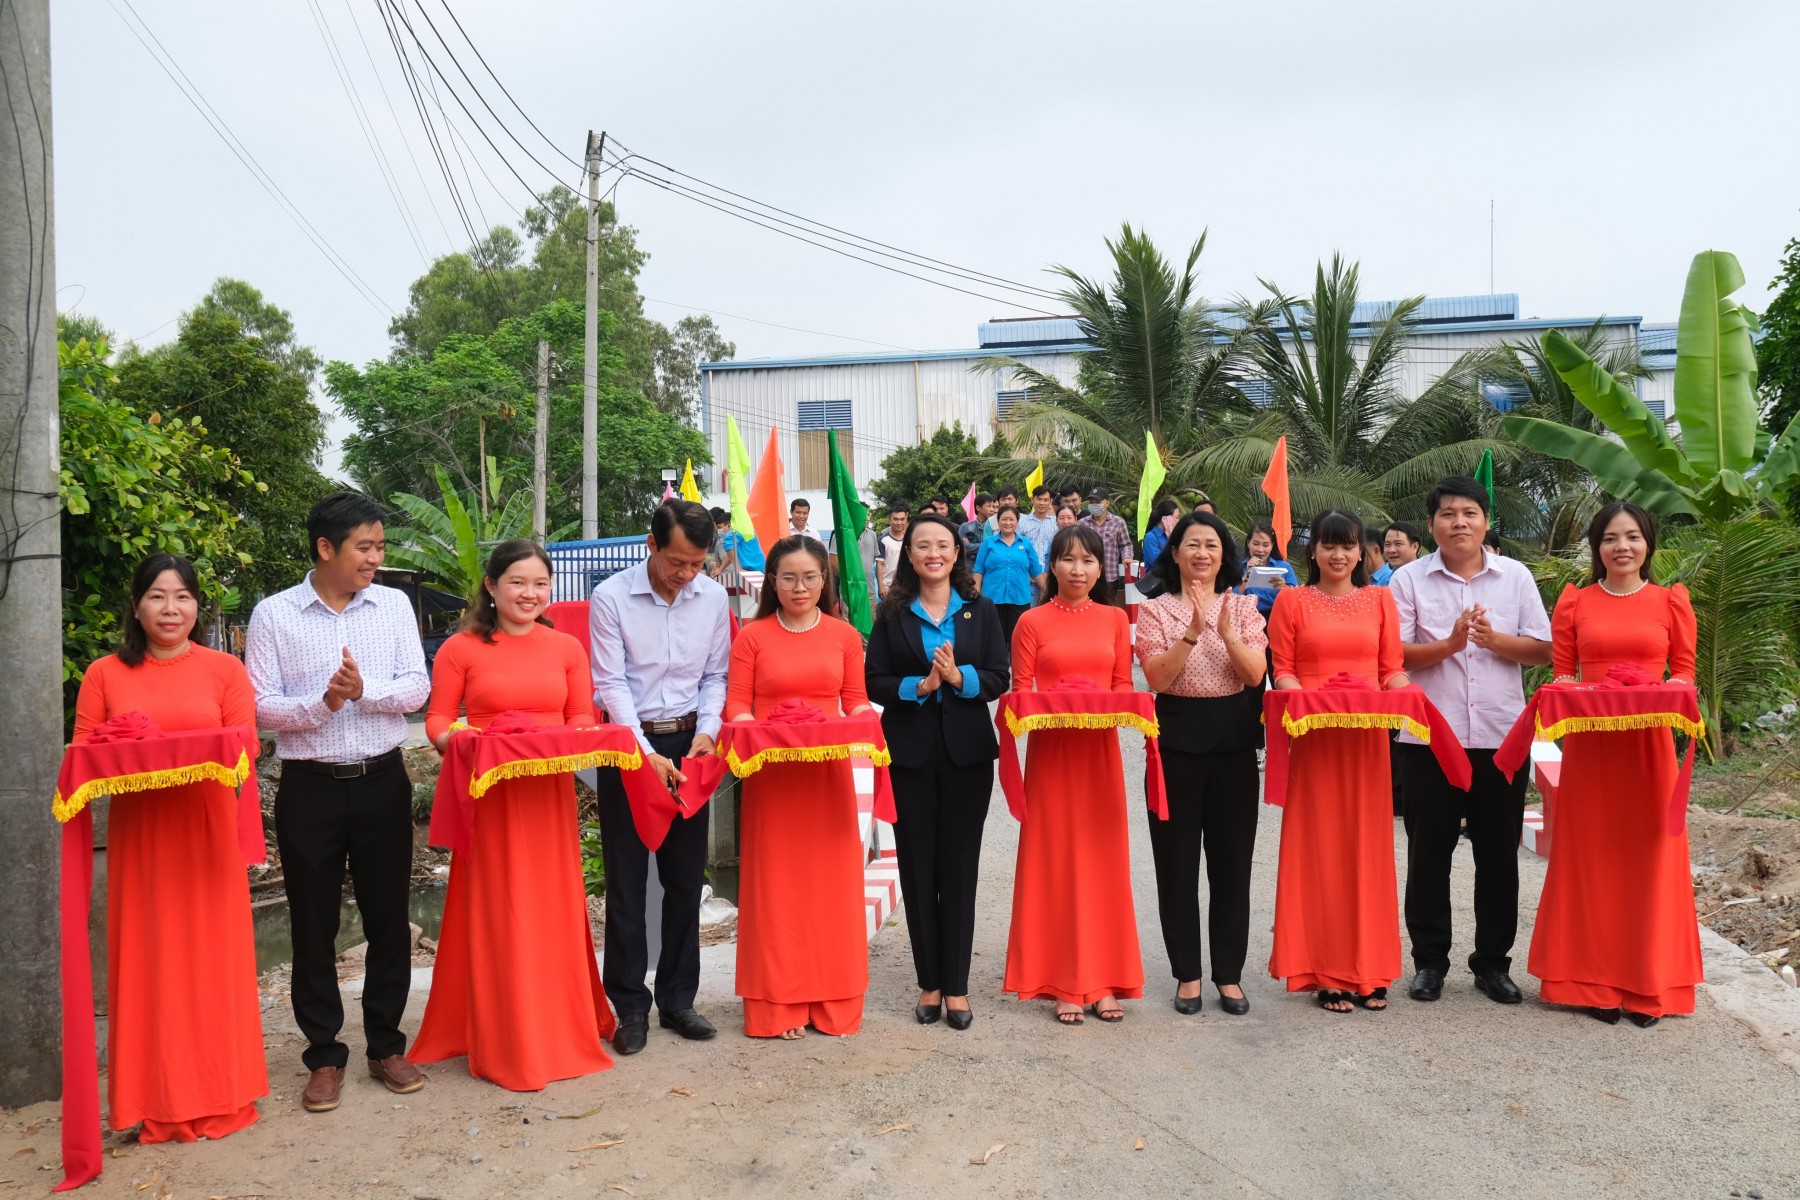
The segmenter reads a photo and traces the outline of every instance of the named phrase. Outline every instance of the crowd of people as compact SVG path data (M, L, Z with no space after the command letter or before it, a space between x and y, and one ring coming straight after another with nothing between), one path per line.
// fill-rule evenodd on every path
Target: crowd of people
M921 1021L967 1030L983 836L1000 752L990 705L1008 692L1133 692L1136 665L1154 696L1167 815L1148 818L1160 925L1178 1013L1199 1013L1208 977L1223 1012L1244 1015L1264 689L1421 688L1468 752L1474 781L1463 791L1416 739L1377 728L1324 728L1292 743L1268 972L1333 1015L1384 1008L1402 973L1401 920L1412 941L1411 998L1437 1001L1452 967L1452 852L1465 830L1474 854L1473 987L1500 1004L1524 998L1512 976L1525 779L1496 769L1494 752L1525 706L1523 668L1550 662L1559 680L1594 679L1627 662L1660 679L1692 680L1696 627L1685 589L1654 583L1655 522L1634 504L1609 503L1591 524L1592 576L1546 611L1528 568L1493 548L1486 488L1455 476L1430 491L1424 523L1369 532L1355 513L1327 509L1310 521L1301 580L1265 521L1236 534L1208 505L1160 504L1151 516L1135 645L1122 591L1138 548L1105 494L1035 487L1023 512L1013 492L981 497L974 520L951 520L946 499L893 508L868 549L878 606L867 642L840 616L830 553L796 501L790 534L767 548L759 608L735 635L719 566L738 550L719 512L676 499L654 511L643 561L602 581L590 598L590 648L548 625L553 566L543 547L523 539L494 546L472 608L429 672L405 596L373 582L384 555L383 509L353 491L327 496L308 516L313 570L254 608L244 661L205 648L195 565L155 554L136 570L124 646L87 670L77 708L76 741L123 712L142 712L168 730L253 724L274 733L282 767L274 817L293 932L292 1011L306 1043L306 1110L337 1108L349 1059L333 947L347 868L369 940L361 1005L367 1071L396 1094L425 1086L418 1064L465 1056L470 1074L516 1091L598 1071L647 1048L650 1020L688 1040L717 1033L695 1006L709 807L681 814L654 851L640 837L619 769L600 769L597 791L607 885L604 965L597 967L583 891L574 786L568 773L500 782L477 803L471 844L455 854L432 988L411 1047L401 1027L410 984L411 785L399 750L416 710L438 750L504 712L555 726L608 721L632 730L647 765L673 790L715 752L726 722L757 721L798 703L835 717L880 711L898 819L894 827ZM253 1122L267 1087L246 883L225 785L198 782L112 810L108 1051L111 1124L155 1141L218 1137ZM1555 851L1536 917L1528 964L1543 1000L1642 1026L1692 1010L1701 970L1685 839L1657 817L1677 770L1669 731L1569 735ZM1023 1001L1048 1001L1061 1025L1121 1021L1146 984L1132 895L1126 779L1116 730L1068 726L1030 734L1002 989ZM743 781L737 982L746 1036L790 1039L860 1030L869 975L855 785L847 761L772 764ZM653 854L662 886L659 957L647 958L646 881ZM1395 878L1394 796L1407 836L1404 889Z

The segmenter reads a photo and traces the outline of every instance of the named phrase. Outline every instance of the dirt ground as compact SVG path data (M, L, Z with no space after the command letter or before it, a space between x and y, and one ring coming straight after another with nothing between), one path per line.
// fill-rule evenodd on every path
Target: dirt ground
M1793 735L1783 732L1747 744L1732 758L1697 767L1689 819L1691 856L1695 871L1696 904L1702 923L1777 969L1783 962L1800 965L1800 799L1800 757Z

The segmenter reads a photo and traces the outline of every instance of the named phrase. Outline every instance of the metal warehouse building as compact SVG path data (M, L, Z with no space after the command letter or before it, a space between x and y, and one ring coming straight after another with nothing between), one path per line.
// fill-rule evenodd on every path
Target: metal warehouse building
M958 422L984 445L1004 426L1011 406L1027 396L1010 372L985 369L983 359L1008 356L1068 383L1074 380L1079 353L1089 347L1075 318L994 320L980 325L976 347L958 350L719 362L702 364L701 417L715 463L707 481L719 504L723 498L727 415L734 417L753 456L760 455L771 427L778 429L787 495L813 501L816 525L829 525L829 509L822 502L826 479L825 430L837 430L840 449L854 448L852 471L860 483L881 476L881 460L897 448L916 445L941 427ZM1597 318L1521 318L1517 294L1429 298L1420 306L1396 382L1403 395L1417 396L1467 351L1536 337L1553 328L1573 334L1592 325ZM1638 315L1602 318L1608 341L1641 342L1654 377L1640 390L1653 411L1664 416L1672 392L1673 326L1644 326ZM1392 302L1359 303L1353 326L1364 337ZM1489 397L1505 407L1512 398L1496 387Z

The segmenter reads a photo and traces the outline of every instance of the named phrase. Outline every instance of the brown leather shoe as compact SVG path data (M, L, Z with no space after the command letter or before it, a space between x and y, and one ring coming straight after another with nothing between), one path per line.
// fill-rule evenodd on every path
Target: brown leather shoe
M424 1086L425 1080L421 1072L402 1055L395 1055L381 1060L370 1058L368 1062L371 1075L382 1082L390 1091L399 1094L408 1094L418 1091Z
M340 1102L342 1082L345 1072L343 1067L322 1067L313 1070L301 1097L303 1107L310 1112L328 1112L337 1108Z

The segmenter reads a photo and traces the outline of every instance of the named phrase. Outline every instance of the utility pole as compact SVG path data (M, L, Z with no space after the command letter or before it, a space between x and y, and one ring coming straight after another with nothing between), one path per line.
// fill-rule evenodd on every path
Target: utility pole
M591 129L588 136L586 159L588 189L587 244L583 381L582 480L581 533L583 540L599 537L597 515L597 382L599 275L599 176L605 137L603 130L597 141Z
M534 512L533 531L535 539L541 544L545 541L547 532L547 436L549 420L549 374L550 354L548 340L540 339L538 343L537 396L534 455Z
M0 105L8 107L17 150L0 156L0 661L7 665L0 679L0 939L0 974L7 992L6 1019L0 1022L0 1107L18 1107L58 1096L61 1087L58 889L60 830L49 810L62 745L58 383L52 209L51 105L48 0L14 0L0 27Z

